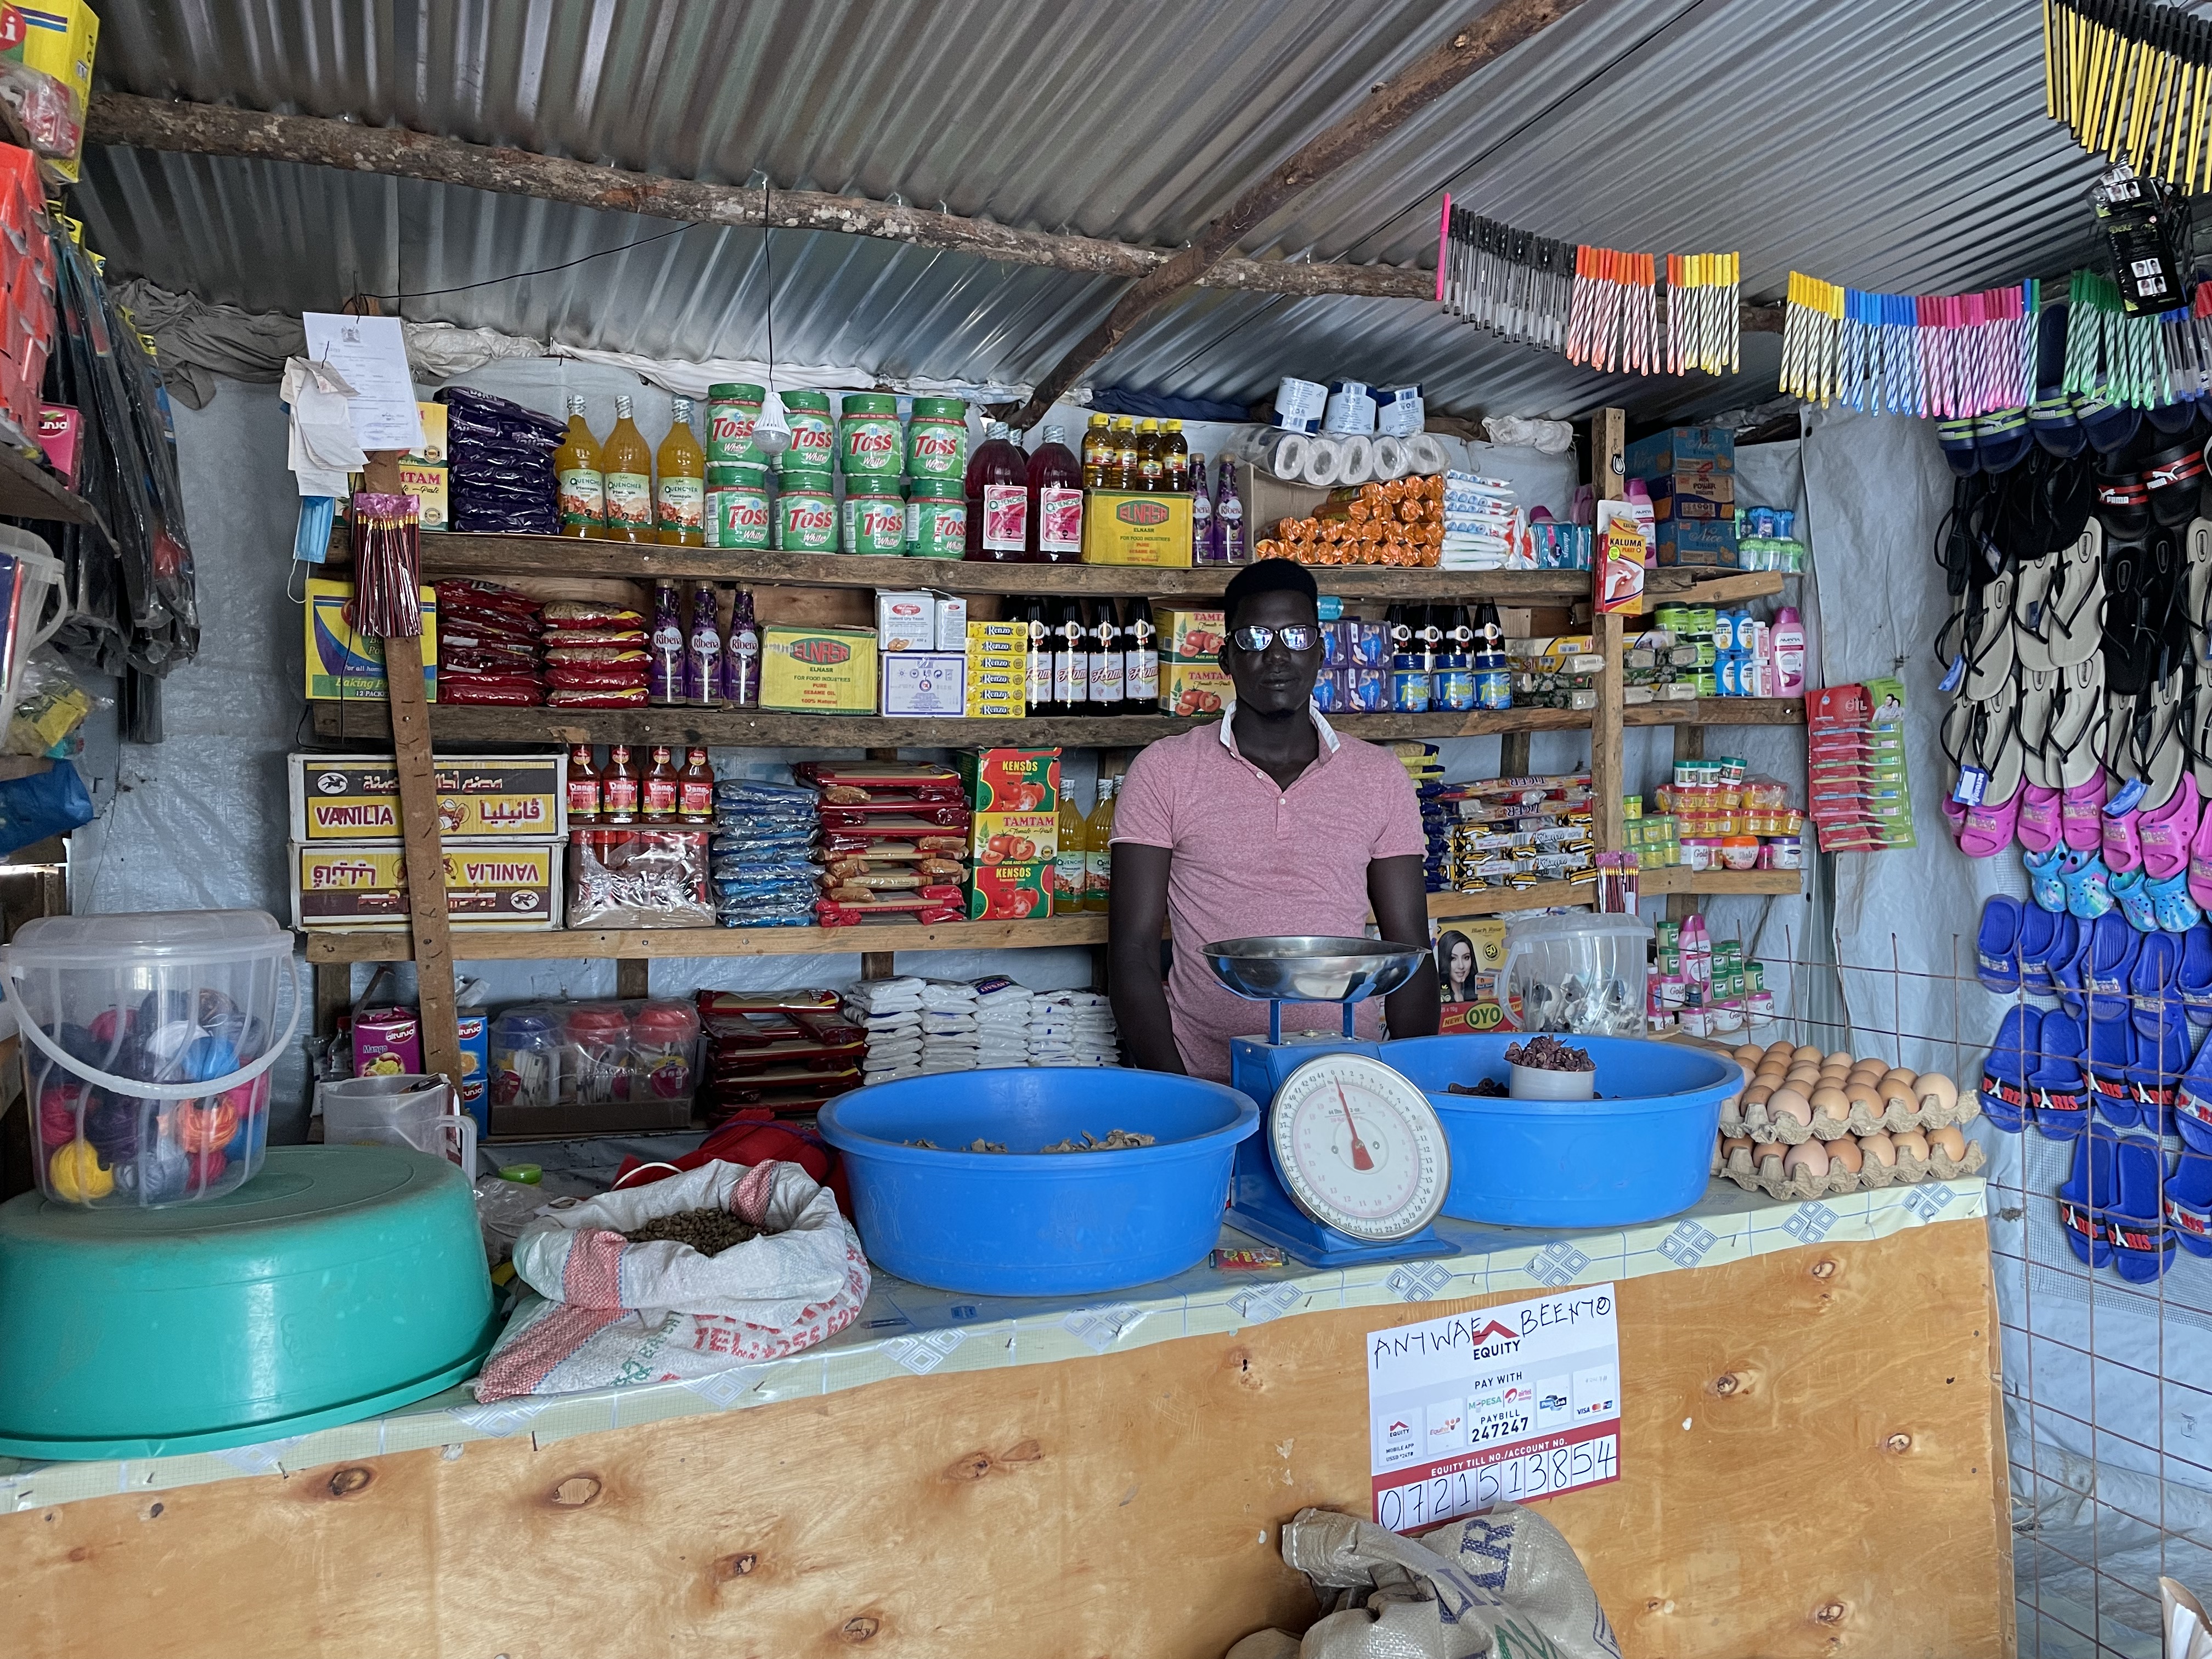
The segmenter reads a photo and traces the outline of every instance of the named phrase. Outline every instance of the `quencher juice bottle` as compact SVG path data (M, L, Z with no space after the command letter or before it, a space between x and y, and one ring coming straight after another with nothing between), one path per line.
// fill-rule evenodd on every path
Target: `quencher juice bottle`
M1052 908L1053 914L1073 914L1082 909L1086 884L1086 828L1085 817L1074 802L1073 792L1063 783L1060 794L1057 849L1053 874Z
M555 456L562 535L578 538L598 538L605 536L605 502L600 447L585 421L585 397L573 394L567 398L568 426L564 440Z
M1097 801L1085 825L1085 882L1083 908L1087 912L1104 913L1109 909L1111 879L1110 842L1114 820L1114 797L1119 779L1102 775L1099 781Z
M650 543L655 541L652 453L634 422L632 399L627 396L616 398L617 422L602 450L608 538L633 543Z
M704 546L704 452L692 428L692 400L678 396L672 400L673 422L657 454L656 534L660 545Z

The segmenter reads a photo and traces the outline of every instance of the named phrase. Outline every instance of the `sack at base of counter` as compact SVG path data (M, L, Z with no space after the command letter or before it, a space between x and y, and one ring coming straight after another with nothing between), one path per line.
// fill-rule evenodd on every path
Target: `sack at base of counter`
M486 1360L474 1389L479 1401L708 1376L809 1347L850 1325L866 1298L871 1278L857 1234L829 1192L794 1164L778 1161L748 1166L720 1161L632 1189L611 1192L532 1224L516 1239L512 1257L518 1274L537 1294L525 1296ZM676 1241L630 1243L623 1235L658 1218L706 1208L726 1209L762 1231L760 1235L709 1256Z
M1309 1507L1282 1528L1281 1553L1286 1565L1306 1574L1328 1611L1300 1638L1272 1628L1244 1638L1230 1650L1224 1659L1501 1659L1504 1655L1543 1654L1560 1659L1621 1659L1620 1648L1573 1548L1554 1526L1528 1508L1502 1500L1486 1512L1436 1528L1419 1541L1346 1515Z

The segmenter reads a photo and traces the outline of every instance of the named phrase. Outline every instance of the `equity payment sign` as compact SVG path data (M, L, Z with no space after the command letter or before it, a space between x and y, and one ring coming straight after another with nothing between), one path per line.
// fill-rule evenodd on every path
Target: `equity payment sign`
M1367 1348L1375 1521L1395 1532L1410 1532L1508 1499L1522 1502L1619 1478L1620 1369L1613 1285L1606 1284L1370 1334Z

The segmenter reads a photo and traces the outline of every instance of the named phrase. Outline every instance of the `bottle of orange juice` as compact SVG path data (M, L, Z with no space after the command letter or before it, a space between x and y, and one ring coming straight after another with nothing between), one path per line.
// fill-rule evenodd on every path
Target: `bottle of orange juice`
M1052 877L1052 912L1056 915L1073 914L1084 908L1086 882L1086 827L1084 815L1075 804L1073 791L1063 779L1060 795L1056 853Z
M681 396L672 398L672 423L656 456L656 536L659 544L704 547L704 452L692 428L693 400Z
M654 528L652 453L633 421L633 400L625 395L616 398L617 422L601 450L608 538L633 543L650 543L655 539Z
M1097 803L1085 825L1085 878L1082 908L1088 912L1107 912L1111 884L1111 836L1114 821L1114 798L1120 779L1101 775Z
M605 536L605 507L600 447L585 421L585 397L573 394L567 398L568 423L565 439L555 455L562 535L577 538L599 538Z

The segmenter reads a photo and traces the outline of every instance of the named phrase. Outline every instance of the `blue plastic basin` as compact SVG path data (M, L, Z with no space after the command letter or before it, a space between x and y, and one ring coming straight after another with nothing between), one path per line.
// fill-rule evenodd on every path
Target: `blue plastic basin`
M844 1155L858 1229L870 1261L891 1273L933 1288L978 1295L1054 1295L1117 1290L1170 1276L1202 1262L1218 1239L1237 1143L1257 1130L1259 1109L1247 1095L1215 1083L1143 1071L1059 1067L996 1069L916 1078L862 1088L825 1103L817 1118L823 1135ZM1043 1155L1035 1149L1087 1133L1100 1137L1116 1128L1156 1136L1155 1146L1107 1152ZM1010 1147L1006 1154L957 1152L980 1137ZM919 1138L947 1151L903 1145Z
M1496 1034L1413 1038L1385 1044L1381 1057L1425 1091L1445 1127L1453 1165L1443 1214L1492 1224L1579 1229L1631 1225L1668 1217L1692 1206L1706 1191L1722 1101L1742 1087L1742 1073L1733 1061L1700 1050L1631 1038L1563 1038L1588 1050L1596 1066L1596 1100L1583 1102L1519 1101L1448 1094L1449 1083L1508 1082L1504 1049L1520 1036Z

